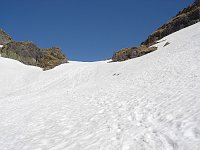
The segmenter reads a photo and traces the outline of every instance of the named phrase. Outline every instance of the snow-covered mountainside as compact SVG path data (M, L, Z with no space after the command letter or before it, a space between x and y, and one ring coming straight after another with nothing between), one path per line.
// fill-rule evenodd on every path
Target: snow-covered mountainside
M84 62L73 62L61 65L51 70L44 72L40 68L24 65L14 60L0 57L0 150L199 150L200 148L200 40L200 22L194 25L161 39L158 45L158 50L142 57L123 62L111 63L104 61L88 63ZM167 42L171 44L165 46Z

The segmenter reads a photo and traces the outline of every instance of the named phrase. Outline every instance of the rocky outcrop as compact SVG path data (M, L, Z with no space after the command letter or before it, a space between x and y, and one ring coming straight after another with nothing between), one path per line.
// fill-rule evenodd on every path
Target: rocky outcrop
M0 30L0 45L3 45L12 41L12 38L5 32L1 29Z
M45 69L43 70L48 70L54 68L54 67L64 63L67 63L68 61L66 57L62 52L60 48L54 47L50 48L42 49L43 56L42 60L42 64L41 62L43 68Z
M200 0L196 0L193 4L186 8L181 11L167 23L163 25L163 26L159 28L153 33L143 42L140 44L143 45L150 46L156 43L157 40L159 40L164 37L177 31L194 24L200 21Z
M140 46L141 47L126 48L122 49L114 54L112 57L112 61L114 62L119 61L123 61L134 58L142 56L156 50L157 49L156 47L152 47Z
M150 47L155 44L157 43L155 42L166 36L184 28L194 24L200 21L200 0L196 0L193 4L186 8L181 11L167 23L163 25L163 26L159 28L152 34L143 42L141 44L139 47L129 48L125 48L115 53L112 58L112 61L116 62L117 61L122 61L130 59L141 56L156 50L158 48L154 47ZM168 42L165 46L169 44Z
M40 67L44 69L45 70L51 69L61 64L66 63L68 62L66 57L61 51L61 49L55 47L51 48L42 49L37 47L34 43L30 42L19 42L13 41L11 37L5 32L1 29L0 30L0 45L3 45L2 49L0 46L0 56L17 60L27 65L31 65Z
M53 48L41 49L31 42L17 42L13 41L4 45L0 51L1 56L4 57L14 59L19 61L27 65L31 65L40 67L44 69L45 70L51 69L63 63L67 63L67 59L64 55L59 48Z

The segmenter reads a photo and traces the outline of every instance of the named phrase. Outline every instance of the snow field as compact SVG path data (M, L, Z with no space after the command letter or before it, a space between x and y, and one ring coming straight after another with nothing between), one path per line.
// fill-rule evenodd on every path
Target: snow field
M107 63L107 61L94 62L90 63L84 62L72 62L61 65L51 70L44 72L39 68L31 66L24 65L16 61L0 57L0 149L3 150L135 150L200 150L200 56L200 22L166 37L157 44L158 50L145 56L123 62L113 63ZM166 42L171 43L163 48Z

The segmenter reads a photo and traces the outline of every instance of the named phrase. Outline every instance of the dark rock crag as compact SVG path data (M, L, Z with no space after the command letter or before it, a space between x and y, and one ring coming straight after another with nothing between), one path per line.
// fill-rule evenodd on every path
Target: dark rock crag
M194 3L181 11L174 17L168 22L161 27L159 28L153 33L143 42L142 41L141 45L145 45L150 46L156 43L156 41L157 41L166 36L182 29L189 26L194 24L200 21L200 0L196 0Z
M1 29L0 30L0 45L3 45L12 41L12 38L5 32Z
M68 63L68 61L66 57L62 52L60 48L54 47L50 48L42 49L42 50L44 57L42 58L42 62L41 64L43 69L44 67L44 70L48 70L54 68L54 67L64 63Z
M0 56L17 60L27 65L31 65L36 66L43 68L43 70L48 70L54 68L54 67L64 63L67 63L68 61L65 55L62 53L60 48L55 48L57 47L42 49L37 47L34 43L30 42L19 42L13 41L11 37L5 32L1 29L0 30L0 45L3 45L2 49L0 46Z
M0 48L0 53L2 57L4 57L14 59L19 61L27 65L31 65L40 67L44 69L44 70L48 70L54 68L54 67L64 63L67 63L67 59L64 54L62 54L61 50L58 48L52 47L54 48L49 48L43 49L39 48L34 44L31 42L19 42L11 41L3 46L1 50Z
M134 58L142 56L156 50L157 49L156 47L152 47L140 46L141 47L126 48L122 49L114 54L112 58L112 61L116 62L117 61L123 61Z
M139 47L130 48L126 48L122 49L115 53L114 54L112 57L112 61L116 62L117 61L122 61L130 59L137 57L139 57L156 50L157 48L151 46L157 43L157 41L166 36L182 29L189 26L194 24L200 21L200 0L196 0L194 3L181 11L167 23L163 25L163 26L159 28L154 32L143 42L141 44Z

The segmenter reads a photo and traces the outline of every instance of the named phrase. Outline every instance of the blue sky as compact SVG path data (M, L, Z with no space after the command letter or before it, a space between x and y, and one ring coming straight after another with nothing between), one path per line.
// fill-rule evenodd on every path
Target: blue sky
M157 28L167 21L179 11L193 2L195 0L144 0L146 1L138 0L0 0L1 9L0 20L0 28L2 28L17 41L32 41L40 47L44 48L53 46L60 47L70 60L91 61L103 60L112 56L114 52L122 48L136 46L146 39L148 35L154 31Z

